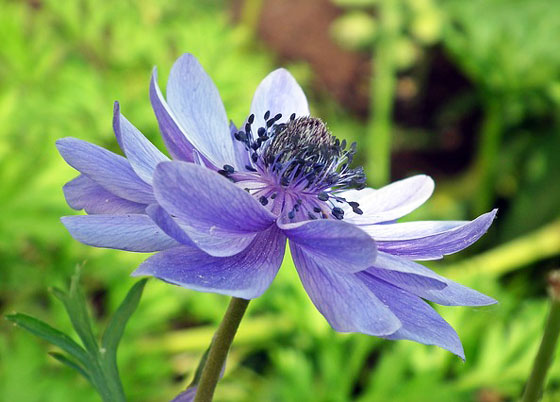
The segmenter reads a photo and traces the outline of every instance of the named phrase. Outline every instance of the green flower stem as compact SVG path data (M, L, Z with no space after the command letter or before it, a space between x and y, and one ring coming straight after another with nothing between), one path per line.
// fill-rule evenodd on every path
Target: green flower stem
M400 28L399 19L399 2L394 0L383 0L378 3L379 25L379 31L373 48L372 71L372 78L370 86L370 118L368 134L366 141L368 155L369 157L366 166L366 172L371 184L377 187L387 184L390 178L391 148L392 119L397 71L397 66L394 54L395 50L395 42L398 37Z
M249 300L242 299L233 297L231 301L220 325L214 336L207 359L203 369L200 381L198 385L195 398L195 402L208 402L212 401L213 395L229 350L241 320L248 306Z
M480 188L476 191L475 208L475 212L479 214L487 211L493 202L495 190L494 191L497 168L496 158L500 153L500 147L503 130L503 108L501 99L494 95L489 95L488 99L485 103L485 116L481 130L477 158L475 168L480 181Z
M523 395L522 402L534 402L540 400L547 373L551 365L560 333L560 271L556 271L550 277L550 295L551 303L550 310L542 340L528 381Z

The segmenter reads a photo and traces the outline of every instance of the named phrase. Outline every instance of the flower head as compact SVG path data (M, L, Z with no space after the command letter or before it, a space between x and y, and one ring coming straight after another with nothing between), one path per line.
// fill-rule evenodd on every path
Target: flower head
M154 69L149 96L171 161L120 114L119 105L115 104L114 131L125 158L89 143L70 137L56 142L62 157L82 174L63 187L70 207L84 210L89 214L61 218L73 237L88 245L141 252L159 252L143 262L133 275L150 275L186 288L249 299L259 297L269 286L282 263L287 238L297 271L310 298L335 330L438 345L464 358L458 335L424 300L446 305L489 305L495 300L451 281L413 261L438 259L468 247L485 233L495 216L495 210L470 221L430 221L399 223L395 221L423 204L430 196L435 185L429 177L420 174L376 190L365 187L366 178L362 168L351 167L356 147L334 137L322 120L311 116L303 90L286 70L280 69L269 74L257 88L247 120L238 128L229 123L216 87L193 56L185 53L173 66L167 87L167 100L161 94Z

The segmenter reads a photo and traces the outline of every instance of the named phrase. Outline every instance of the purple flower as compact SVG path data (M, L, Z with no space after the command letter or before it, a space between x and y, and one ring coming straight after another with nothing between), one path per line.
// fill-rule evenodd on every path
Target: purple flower
M495 217L495 210L470 221L430 221L397 223L398 219L416 209L430 197L435 186L431 178L421 174L378 189L365 188L364 170L350 167L356 148L336 139L321 120L310 116L306 97L294 78L284 68L272 72L258 85L249 116L239 130L229 123L217 89L192 54L184 54L172 67L167 88L167 100L161 94L154 69L150 89L150 98L169 154L171 161L122 116L116 103L114 113L114 131L125 158L92 144L71 137L56 142L62 157L82 174L63 187L69 206L84 210L89 214L61 218L73 237L88 245L141 252L159 252L143 262L133 275L149 275L186 288L250 299L260 296L272 282L282 262L287 238L299 276L310 298L336 331L358 332L390 339L407 339L440 346L464 358L458 335L424 300L444 305L482 306L496 303L493 299L436 274L413 260L434 260L466 248L484 234Z

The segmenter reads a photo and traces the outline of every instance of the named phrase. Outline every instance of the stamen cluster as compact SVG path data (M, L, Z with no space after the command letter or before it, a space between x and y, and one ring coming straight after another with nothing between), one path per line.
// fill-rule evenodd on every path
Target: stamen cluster
M347 148L346 140L341 141L333 136L321 119L310 117L297 117L293 113L287 122L277 123L282 117L281 113L272 116L268 110L264 115L265 126L254 131L253 126L256 116L250 115L243 129L235 133L234 138L244 144L248 155L247 172L235 172L233 166L225 165L219 172L235 182L252 182L264 180L268 185L245 188L257 197L262 205L267 205L270 197L273 201L279 193L283 193L281 209L287 211L287 216L290 220L295 218L298 212L302 212L304 217L311 219L319 217L328 218L329 214L336 219L343 219L345 211L334 203L347 203L355 213L362 214L357 202L348 202L337 194L340 190L352 187L359 189L365 187L366 178L362 167L349 168L357 149L354 142ZM286 203L286 192L295 200Z

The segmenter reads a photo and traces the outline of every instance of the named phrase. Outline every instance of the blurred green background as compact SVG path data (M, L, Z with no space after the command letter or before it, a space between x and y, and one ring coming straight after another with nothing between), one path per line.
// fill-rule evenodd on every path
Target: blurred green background
M434 197L408 219L470 219L494 206L501 209L489 233L471 249L428 265L437 271L495 297L501 304L487 308L436 308L457 330L465 346L466 362L440 349L406 341L392 342L357 334L335 334L308 299L290 262L286 262L268 292L249 306L215 399L224 401L510 401L520 396L539 342L547 310L546 272L560 267L560 2L544 0L290 0L198 1L0 0L0 314L24 311L68 332L71 328L62 306L47 292L50 286L65 287L77 263L85 263L82 281L99 329L135 281L128 275L146 256L87 247L71 239L58 217L75 213L66 204L60 187L77 174L61 160L53 144L58 137L73 136L116 150L111 124L113 100L120 100L123 112L153 143L162 146L147 94L151 68L157 64L163 84L174 60L184 52L194 53L218 85L230 117L239 124L246 116L254 88L268 72L282 65L290 69L307 92L313 114L324 119L337 137L359 141L360 162L366 166L370 185L375 186L420 172L432 175L438 183ZM186 386L227 305L227 297L193 292L151 280L126 332L119 353L120 372L130 401L167 401ZM95 401L99 399L87 382L46 354L54 348L3 320L0 324L0 401ZM544 400L560 401L560 362L554 363L550 372Z

